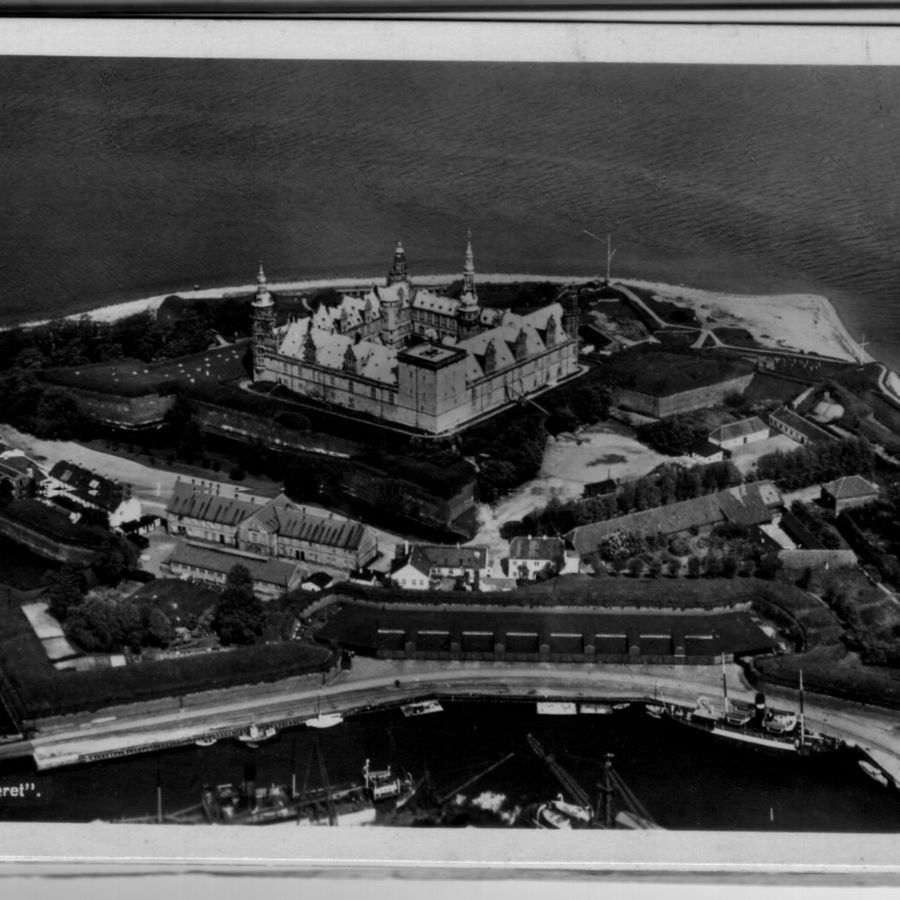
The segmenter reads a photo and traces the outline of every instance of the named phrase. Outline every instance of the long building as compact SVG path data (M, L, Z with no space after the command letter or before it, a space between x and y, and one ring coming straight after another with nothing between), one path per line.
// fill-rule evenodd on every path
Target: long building
M378 554L375 531L361 523L325 511L311 511L296 504L283 494L269 501L259 501L218 495L195 485L178 482L167 509L168 532L201 546L215 546L219 551L234 551L236 564L250 553L261 559L272 558L307 563L343 570L361 569Z
M398 244L385 285L375 286L363 296L341 295L338 303L321 303L307 310L308 314L279 326L263 269L259 270L253 329L254 381L280 383L297 394L431 434L445 433L565 380L577 372L578 308L575 295L523 315L480 307L477 296L471 239L467 247L462 293L458 299L417 287L410 280L404 248Z

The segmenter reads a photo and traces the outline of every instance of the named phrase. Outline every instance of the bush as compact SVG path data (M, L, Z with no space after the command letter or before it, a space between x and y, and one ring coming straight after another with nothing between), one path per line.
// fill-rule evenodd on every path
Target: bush
M231 468L229 475L231 480L240 481L244 480L246 476L244 469L240 465L236 465Z

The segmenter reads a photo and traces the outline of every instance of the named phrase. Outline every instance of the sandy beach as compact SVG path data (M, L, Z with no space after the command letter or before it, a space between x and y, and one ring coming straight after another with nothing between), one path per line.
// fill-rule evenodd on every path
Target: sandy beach
M705 328L728 327L748 328L760 344L773 349L803 351L854 361L874 360L849 333L831 302L824 296L811 294L749 295L710 291L670 284L627 279L626 284L653 291L662 299L675 301L693 308ZM105 306L65 317L73 320L85 315L96 321L109 322L145 311L155 312L171 292ZM328 288L361 289L380 282L380 276L369 278L337 278L270 282L269 288L277 293ZM564 283L584 280L583 276L553 274L484 273L477 276L480 283L551 282ZM250 294L256 290L255 282L241 285L181 291L176 293L183 298L214 300ZM458 273L418 276L415 282L424 287L447 285L459 277ZM47 320L21 322L19 327L33 327Z
M716 292L668 284L629 280L624 283L655 292L662 300L670 300L692 308L705 328L746 327L762 346L773 349L805 351L848 360L871 362L873 358L850 335L831 302L825 296L812 294L748 295Z

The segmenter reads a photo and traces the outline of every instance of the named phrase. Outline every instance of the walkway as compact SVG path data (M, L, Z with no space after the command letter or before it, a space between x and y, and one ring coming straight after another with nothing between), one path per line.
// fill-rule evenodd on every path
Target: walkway
M320 676L304 676L275 683L166 699L43 721L31 742L39 770L190 743L208 733L225 738L245 731L250 724L290 727L316 715L317 711L345 713L406 702L427 695L460 698L602 700L659 700L692 706L698 695L720 696L722 671L716 666L625 666L570 664L521 664L482 662L390 661L356 658L352 671L339 673L331 683L323 686ZM832 734L879 754L879 763L900 779L900 724L895 713L845 701L806 696L807 726ZM753 692L744 681L740 666L730 665L727 672L729 697L752 700ZM29 754L27 744L0 746L0 758ZM797 699L792 692L772 689L771 697Z

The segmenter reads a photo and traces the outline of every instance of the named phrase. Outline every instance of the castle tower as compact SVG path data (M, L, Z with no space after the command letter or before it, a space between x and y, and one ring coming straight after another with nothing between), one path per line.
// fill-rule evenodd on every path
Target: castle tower
M268 290L267 282L262 263L260 263L257 279L257 292L252 304L253 313L252 318L253 353L254 375L255 379L261 378L265 372L267 356L274 354L277 348L275 330L275 308L273 299Z
M409 278L407 262L402 242L398 241L394 254L393 266L389 271L387 275L387 285L389 286L399 282L408 282Z
M577 340L580 326L580 307L578 291L574 286L564 292L561 298L563 309L563 316L562 323L563 329L568 337Z
M475 284L474 258L471 241L471 230L468 235L464 272L464 278L463 289L457 314L457 340L464 340L480 332L480 309Z

